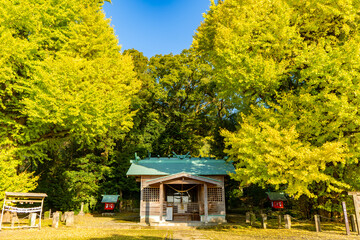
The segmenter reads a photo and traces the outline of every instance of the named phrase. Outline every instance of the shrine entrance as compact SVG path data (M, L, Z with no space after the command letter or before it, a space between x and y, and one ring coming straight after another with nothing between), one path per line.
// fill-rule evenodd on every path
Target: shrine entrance
M166 210L165 221L179 221L183 222L194 221L200 221L200 210L203 210L203 207L200 202L200 194L201 184L164 184L165 195L165 199L164 206Z
M140 212L141 220L145 222L170 223L176 222L179 223L208 222L225 222L225 211L224 190L223 181L213 178L193 175L186 173L179 173L168 176L148 179L144 178L141 183L142 189L141 193Z

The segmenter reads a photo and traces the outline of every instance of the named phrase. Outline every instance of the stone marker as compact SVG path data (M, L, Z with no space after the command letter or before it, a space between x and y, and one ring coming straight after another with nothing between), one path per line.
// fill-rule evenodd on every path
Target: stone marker
M78 215L80 216L84 216L85 214L83 210L84 208L84 202L82 202L81 205L81 209Z
M286 229L291 229L291 216L287 214L285 216L284 214L285 228Z
M60 215L59 217L60 213L59 212L55 212L53 215L53 219L52 226L54 228L58 228L59 224Z
M74 224L74 213L73 211L71 212L65 212L65 222L66 226L73 226Z
M262 218L262 228L265 229L267 228L267 215L265 214L261 214Z
M320 215L314 215L315 226L316 232L321 232L320 217Z
M249 224L250 224L250 212L246 212L246 223Z
M29 216L29 224L32 228L33 227L36 225L36 220L37 214L35 213L30 213Z
M348 217L346 206L345 200L344 202L343 200L342 205L343 211L345 224L346 232L347 236L348 235L352 234L350 232Z

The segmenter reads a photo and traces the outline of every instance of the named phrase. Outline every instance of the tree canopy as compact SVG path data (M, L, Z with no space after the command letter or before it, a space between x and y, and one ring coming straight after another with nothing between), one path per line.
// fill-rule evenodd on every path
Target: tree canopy
M79 2L74 0L56 1L0 1L0 30L1 34L0 73L0 120L3 128L0 148L14 153L8 157L22 161L20 172L27 170L34 171L38 174L43 173L40 182L52 174L51 167L63 161L67 168L63 169L62 177L94 185L102 176L97 168L89 167L99 162L105 162L117 139L122 139L132 127L134 113L130 108L133 96L139 91L140 84L135 75L131 58L121 54L117 39L102 10L102 1L88 0ZM68 149L74 149L71 155L62 153ZM7 174L2 171L1 177ZM85 173L89 175L87 180ZM96 190L92 189L91 194Z
M320 196L329 192L338 192L350 188L359 188L358 182L351 176L356 176L359 152L359 115L358 111L359 71L359 4L355 1L298 1L284 0L260 1L246 0L241 1L227 0L213 3L194 39L193 46L213 67L216 83L221 86L219 94L235 104L237 110L243 113L239 129L234 133L223 131L228 153L235 162L238 171L233 177L241 181L244 186L254 184L275 186L294 196L305 194L311 197Z

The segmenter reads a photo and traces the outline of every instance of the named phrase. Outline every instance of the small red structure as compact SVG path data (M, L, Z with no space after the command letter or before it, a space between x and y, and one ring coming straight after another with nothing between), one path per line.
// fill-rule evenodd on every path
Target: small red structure
M111 211L115 209L115 204L117 203L119 195L102 195L103 197L101 203L102 203L106 204L104 205L104 209L107 210Z
M271 201L271 206L274 208L279 209L283 209L284 207L283 201Z
M105 203L105 208L103 209L108 210L114 210L115 206L115 203Z
M284 201L288 201L287 200L284 193L282 192L267 192L268 198L271 202L271 207L275 209L283 209L284 207Z

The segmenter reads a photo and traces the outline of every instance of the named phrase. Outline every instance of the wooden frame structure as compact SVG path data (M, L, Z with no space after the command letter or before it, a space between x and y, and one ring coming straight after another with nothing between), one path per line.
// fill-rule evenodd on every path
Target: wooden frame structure
M28 228L37 227L41 230L41 218L43 209L43 205L45 197L47 197L47 194L43 193L27 193L9 192L5 192L5 196L2 211L0 223L0 232L2 228L8 228L12 229L19 228ZM13 226L9 227L5 227L1 224L3 224L3 220L4 212L19 213L26 213L24 214L31 213L35 213L39 215L39 224L34 226L24 225L16 227ZM40 204L40 206L28 208L21 208L9 205L13 203L28 203L32 204L36 203Z
M360 234L360 192L348 192L348 195L351 195L353 198L354 208L355 210L356 224L355 223L357 230L359 236Z
M192 175L187 173L180 173L164 177L158 176L141 176L140 221L149 223L154 222L172 221L177 222L189 222L198 221L206 223L209 222L226 222L225 217L226 216L225 201L224 176L209 176L205 177ZM189 190L193 192L190 194L196 196L173 196L170 192L189 194Z

